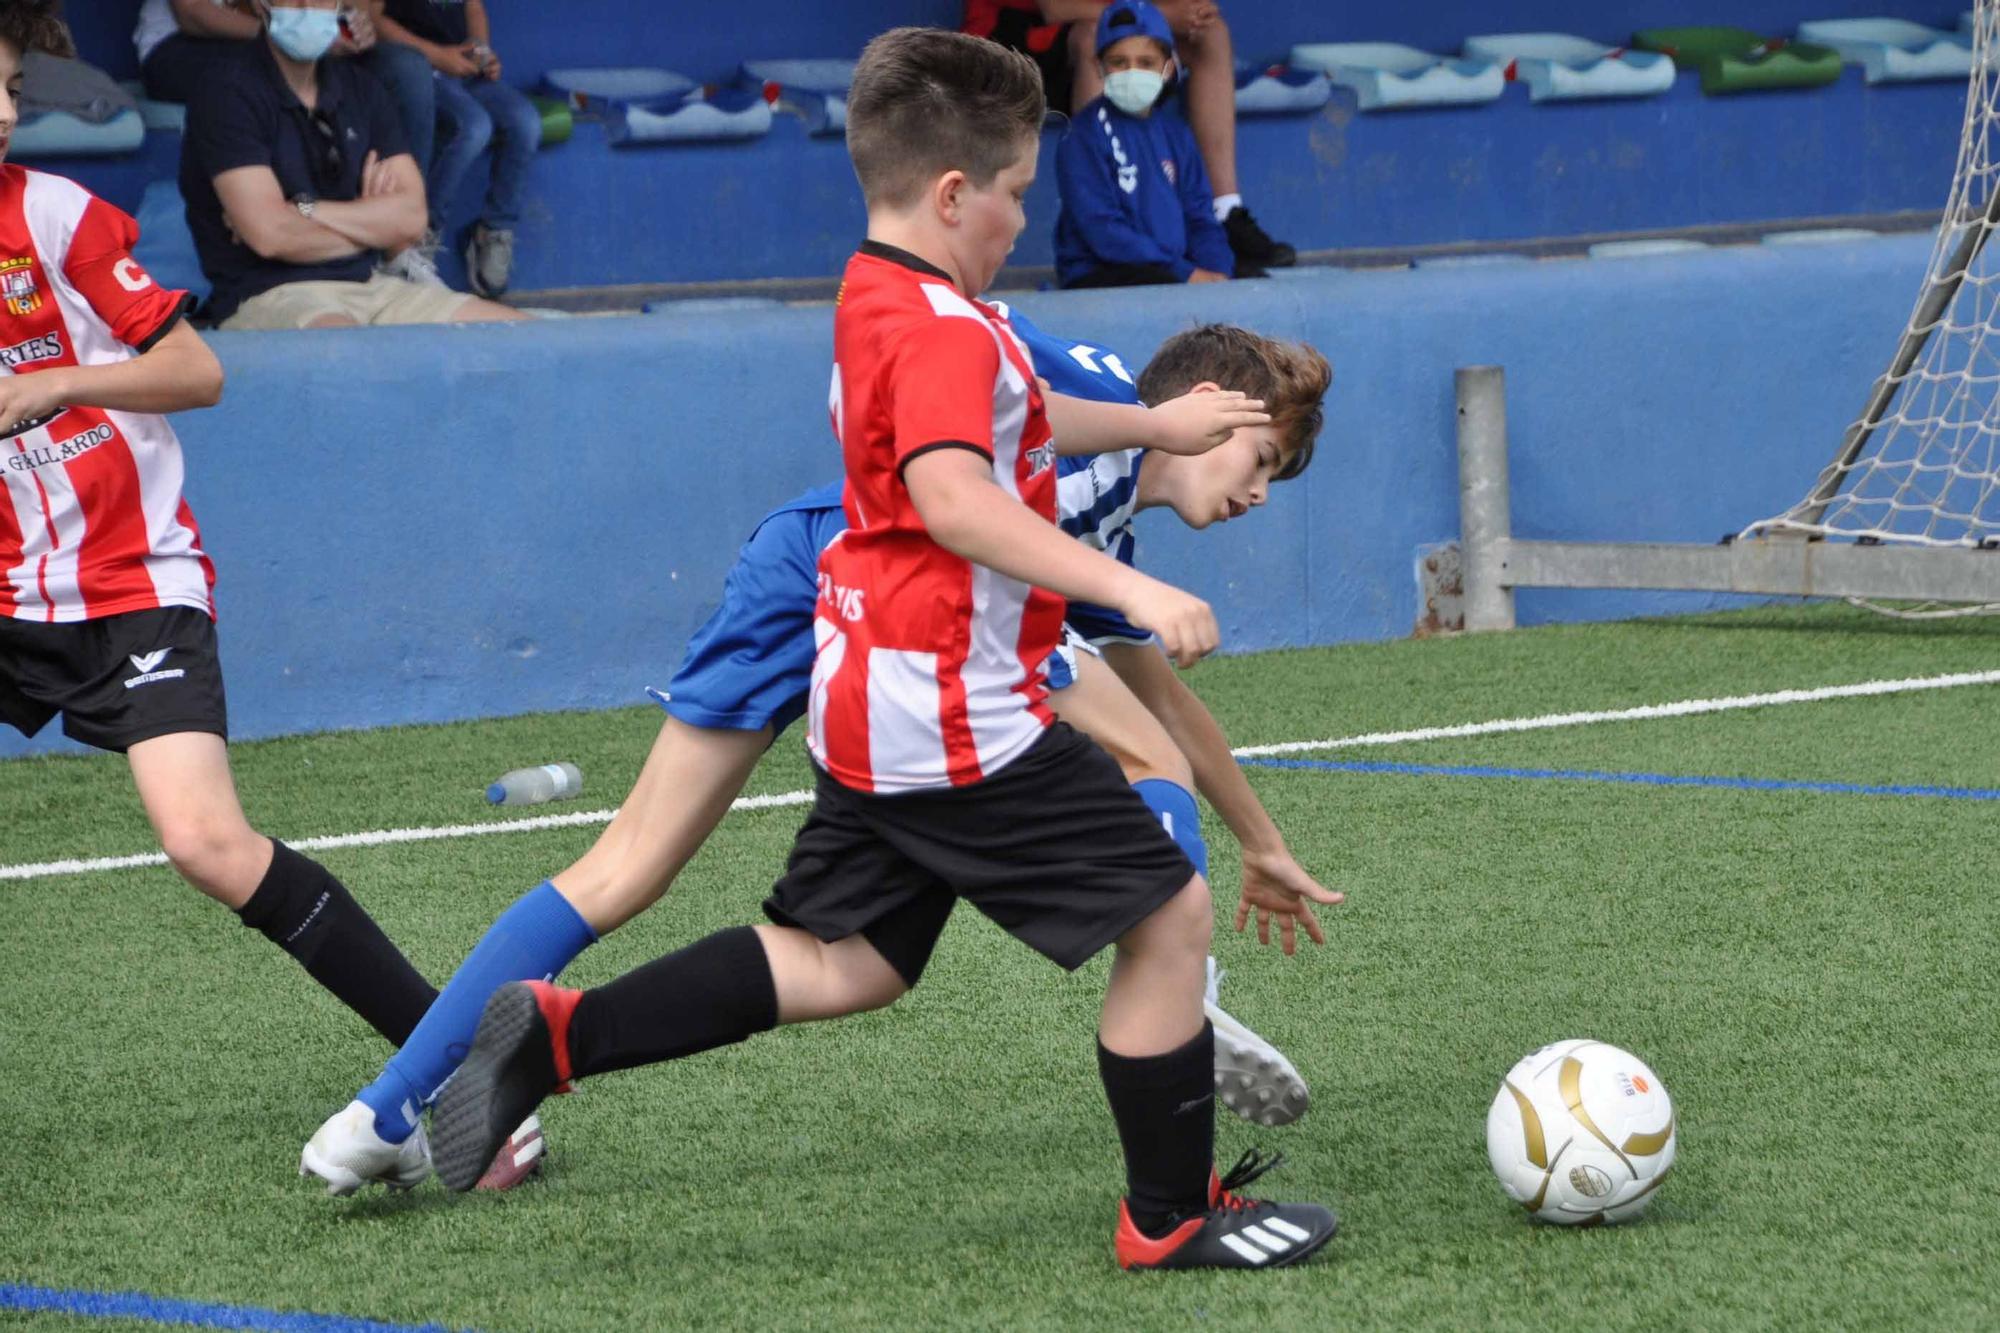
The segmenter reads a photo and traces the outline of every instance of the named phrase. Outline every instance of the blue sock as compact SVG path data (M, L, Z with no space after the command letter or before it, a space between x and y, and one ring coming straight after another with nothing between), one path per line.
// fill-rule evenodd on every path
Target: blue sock
M1145 779L1133 784L1134 789L1159 819L1163 826L1205 879L1208 874L1208 861L1198 808L1193 794L1180 784L1160 779Z
M401 1049L389 1060L380 1077L358 1095L375 1112L377 1133L390 1142L402 1142L413 1131L422 1108L464 1058L490 994L509 981L552 978L597 938L593 930L550 882L545 881L516 901L498 918L433 1003Z

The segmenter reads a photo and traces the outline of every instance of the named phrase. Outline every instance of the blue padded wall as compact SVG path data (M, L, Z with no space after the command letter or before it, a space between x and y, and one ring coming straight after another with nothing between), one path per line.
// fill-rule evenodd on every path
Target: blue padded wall
M216 559L234 729L242 736L639 702L642 686L665 681L686 638L714 606L726 566L761 512L838 472L826 415L831 309L819 306L466 328L214 336L230 378L222 406L180 418L192 502ZM1503 363L1509 375L1515 530L1523 536L1707 541L1786 506L1807 488L1892 351L1926 265L1928 242L1910 237L1814 247L1749 247L1647 260L1577 261L1318 276L1216 287L1034 295L1019 302L1042 326L1113 346L1136 366L1161 337L1195 320L1225 319L1318 344L1337 367L1319 458L1303 480L1278 487L1268 511L1200 535L1157 513L1140 520L1147 566L1215 601L1232 652L1403 635L1417 620L1416 549L1458 534L1452 371L1463 364ZM1538 592L1519 596L1523 622L1609 617L1716 604L1705 595ZM7 732L0 754L27 748Z

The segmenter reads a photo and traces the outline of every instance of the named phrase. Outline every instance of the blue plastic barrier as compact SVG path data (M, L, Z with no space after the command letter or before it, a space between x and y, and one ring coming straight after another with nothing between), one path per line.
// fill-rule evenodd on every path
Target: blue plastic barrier
M716 603L723 573L758 515L838 471L826 413L832 310L825 306L482 327L213 336L230 377L223 406L180 418L193 505L215 556L234 728L242 736L631 703L668 675L687 637ZM1555 262L1345 274L1338 280L1030 295L1016 303L1042 326L1113 346L1137 366L1160 338L1195 320L1224 319L1319 345L1337 368L1318 460L1302 480L1277 487L1268 512L1198 535L1157 512L1140 520L1149 567L1213 600L1232 651L1402 636L1417 620L1415 551L1458 534L1452 370L1489 361L1508 368L1515 532L1527 538L1710 540L1791 503L1808 487L1892 350L1929 256L1927 239L1904 237L1805 247L1744 247L1613 263ZM1522 622L1609 617L1718 604L1706 594L1521 593Z

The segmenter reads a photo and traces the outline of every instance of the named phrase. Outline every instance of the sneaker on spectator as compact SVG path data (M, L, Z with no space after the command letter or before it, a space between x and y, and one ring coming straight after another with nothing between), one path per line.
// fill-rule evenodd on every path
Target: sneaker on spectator
M489 298L498 297L506 291L510 283L514 246L514 232L509 229L490 228L479 223L474 229L465 252L466 265L470 284L478 295Z
M378 265L378 272L421 285L443 288L448 287L436 266L435 259L439 243L435 232L427 232L417 245L406 248L392 256L385 256Z
M1246 207L1238 205L1223 219L1223 226L1233 252L1239 260L1258 268L1290 267L1296 263L1296 250L1289 244L1274 240L1259 225Z

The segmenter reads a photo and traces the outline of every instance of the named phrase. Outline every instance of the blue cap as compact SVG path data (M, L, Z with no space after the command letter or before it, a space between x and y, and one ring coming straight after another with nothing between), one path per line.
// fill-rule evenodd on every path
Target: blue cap
M1160 10L1146 0L1116 0L1103 11L1097 25L1095 51L1100 56L1106 48L1118 41L1131 36L1145 36L1159 42L1170 55L1175 51L1175 43L1170 25Z
M494 782L487 787L486 798L489 803L497 805L503 803L506 797L506 789L502 783Z

